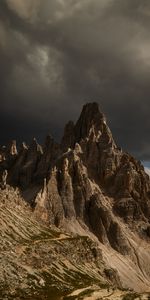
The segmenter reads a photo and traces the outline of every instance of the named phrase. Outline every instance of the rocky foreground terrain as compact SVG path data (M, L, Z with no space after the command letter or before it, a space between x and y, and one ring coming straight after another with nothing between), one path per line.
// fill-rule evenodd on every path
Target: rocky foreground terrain
M100 111L96 102L85 105L76 124L70 121L65 127L64 135L60 144L55 143L52 137L48 136L43 146L39 145L35 138L29 146L24 143L18 148L13 140L8 146L0 148L0 275L0 299L90 299L150 299L150 180L141 163L116 145L106 121L105 117Z

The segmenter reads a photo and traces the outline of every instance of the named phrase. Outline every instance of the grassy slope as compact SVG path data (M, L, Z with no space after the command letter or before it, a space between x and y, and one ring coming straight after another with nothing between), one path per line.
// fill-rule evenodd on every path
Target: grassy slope
M61 232L54 228L48 228L35 220L29 208L20 198L19 192L9 188L8 190L0 191L0 299L25 299L40 300L48 299L53 300L68 299L84 299L84 297L93 297L90 299L101 299L96 297L102 296L109 298L109 294L115 293L109 288L110 283L104 275L104 265L102 261L101 252L97 249L95 244L88 237L72 236ZM124 293L123 291L118 299L122 299ZM95 291L97 291L97 296L94 296Z

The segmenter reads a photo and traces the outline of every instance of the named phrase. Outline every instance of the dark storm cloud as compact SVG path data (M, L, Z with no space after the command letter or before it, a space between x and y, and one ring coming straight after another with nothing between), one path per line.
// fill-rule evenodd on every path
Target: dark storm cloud
M79 0L21 0L1 0L0 5L0 55L1 105L0 118L1 138L2 142L11 138L28 139L35 135L41 137L50 131L58 138L62 133L62 127L69 118L76 119L84 102L97 100L108 118L111 128L118 143L141 159L150 159L150 143L149 139L150 125L150 38L149 34L150 24L150 3L146 0Z

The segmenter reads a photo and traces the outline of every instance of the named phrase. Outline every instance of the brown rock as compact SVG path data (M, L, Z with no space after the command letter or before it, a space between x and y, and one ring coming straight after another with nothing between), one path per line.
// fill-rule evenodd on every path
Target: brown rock
M108 244L117 251L125 254L130 252L130 247L122 229L124 221L137 232L138 222L143 222L146 228L149 223L150 213L150 182L149 178L145 173L141 163L136 161L132 156L118 148L114 141L110 130L106 122L105 116L99 110L97 103L89 103L84 106L80 116L76 124L70 122L66 125L64 134L61 145L57 145L51 136L47 136L44 147L40 147L35 138L28 148L24 143L18 153L15 142L12 143L8 155L6 149L0 149L1 159L0 165L1 175L6 168L8 171L8 179L9 183L19 186L26 191L30 191L30 187L41 189L36 197L32 199L32 205L34 201L34 212L37 217L43 221L60 226L73 220L77 221L94 233L102 243Z

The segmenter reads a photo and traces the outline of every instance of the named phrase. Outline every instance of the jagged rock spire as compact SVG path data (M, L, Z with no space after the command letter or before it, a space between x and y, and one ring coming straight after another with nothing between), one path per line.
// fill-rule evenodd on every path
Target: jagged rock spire
M94 126L95 131L97 134L99 130L101 130L103 123L107 121L106 120L104 114L100 112L99 107L99 105L95 102L93 103L89 103L84 105L80 116L75 126L75 132L76 140L77 142L84 138L88 136L91 128Z
M89 103L84 105L82 111L78 120L75 125L74 125L72 121L69 122L66 126L64 131L64 135L62 141L62 148L66 150L69 147L74 148L76 142L79 143L83 140L85 139L89 139L90 141L101 142L101 147L113 146L116 147L115 143L112 136L111 132L106 122L106 118L104 114L100 111L99 106L96 102L92 102L94 103Z
M32 153L36 152L34 153L38 152L42 154L43 153L42 146L39 144L38 143L36 138L34 137L29 147L29 152L34 152Z
M11 154L13 157L13 155L17 155L18 153L16 144L16 140L12 140L8 148L9 154Z

